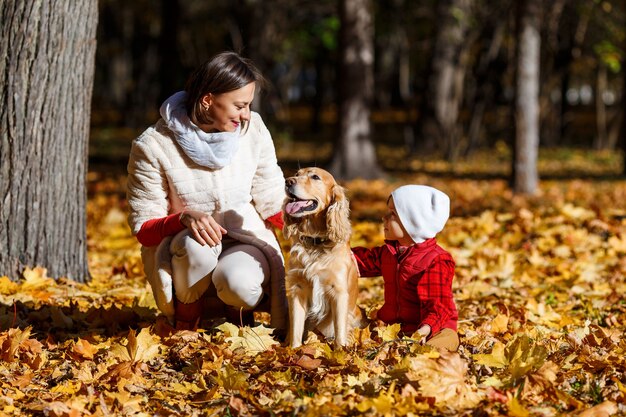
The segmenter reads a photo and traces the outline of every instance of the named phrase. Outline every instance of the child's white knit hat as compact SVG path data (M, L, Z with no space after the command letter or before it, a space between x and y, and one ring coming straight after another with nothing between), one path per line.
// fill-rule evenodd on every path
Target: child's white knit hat
M406 185L398 188L391 193L397 213L403 226L415 243L420 243L427 239L432 238L442 230L449 217L450 207L450 199L446 194L432 187L421 185Z

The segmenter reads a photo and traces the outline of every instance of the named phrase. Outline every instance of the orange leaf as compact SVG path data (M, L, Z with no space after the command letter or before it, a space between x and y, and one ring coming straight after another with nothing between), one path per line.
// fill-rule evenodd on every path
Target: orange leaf
M302 355L295 364L305 369L311 370L316 369L321 365L322 361L319 359L314 359L307 355Z
M80 338L75 344L73 348L73 352L86 359L93 359L95 353L97 353L99 349L86 340Z

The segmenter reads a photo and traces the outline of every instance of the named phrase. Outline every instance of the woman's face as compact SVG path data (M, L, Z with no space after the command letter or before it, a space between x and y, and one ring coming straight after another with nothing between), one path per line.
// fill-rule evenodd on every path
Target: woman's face
M202 98L202 106L209 107L208 114L212 121L210 124L200 126L203 130L208 131L233 132L244 122L250 121L250 105L254 97L255 87L255 83L251 82L242 88L228 92L216 95L209 93Z

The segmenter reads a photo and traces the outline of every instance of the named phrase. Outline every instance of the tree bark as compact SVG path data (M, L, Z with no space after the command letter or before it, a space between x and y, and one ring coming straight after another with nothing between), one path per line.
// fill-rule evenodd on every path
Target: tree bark
M373 86L373 65L374 57L373 34L373 17L371 0L340 0L340 11L341 27L340 36L339 107L338 119L339 125L339 135L334 157L329 168L332 173L339 178L350 179L359 177L369 179L382 176L382 172L378 165L374 144L371 135L371 122L370 118Z
M57 2L26 0L5 0L0 7L1 34L0 43L0 74L2 78L0 96L0 275L7 275L12 279L18 279L24 267L44 266L52 277L66 277L83 282L88 279L86 231L86 174L91 100L96 45L97 1Z
M515 147L513 165L513 191L522 194L536 194L538 187L538 179L537 162L539 142L539 87L540 49L541 41L540 34L541 0L519 0L518 27L515 117Z

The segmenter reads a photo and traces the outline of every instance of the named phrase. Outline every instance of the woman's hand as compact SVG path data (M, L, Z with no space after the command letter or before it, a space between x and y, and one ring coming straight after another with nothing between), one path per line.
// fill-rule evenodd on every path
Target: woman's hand
M226 229L225 229L214 220L212 216L200 211L185 210L181 213L180 218L181 223L191 231L194 238L197 242L204 246L206 244L212 247L217 245L221 242L223 235L227 233Z

